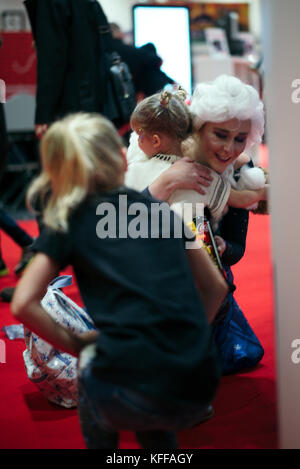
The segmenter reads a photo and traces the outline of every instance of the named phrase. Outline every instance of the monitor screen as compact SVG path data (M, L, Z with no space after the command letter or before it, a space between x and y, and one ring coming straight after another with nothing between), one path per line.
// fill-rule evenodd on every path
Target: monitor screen
M188 7L171 6L134 5L133 9L134 43L135 47L140 47L148 43L152 43L156 49L163 62L161 68L164 73L165 73L180 85L190 94L192 93L192 76L191 57L190 34L190 19Z

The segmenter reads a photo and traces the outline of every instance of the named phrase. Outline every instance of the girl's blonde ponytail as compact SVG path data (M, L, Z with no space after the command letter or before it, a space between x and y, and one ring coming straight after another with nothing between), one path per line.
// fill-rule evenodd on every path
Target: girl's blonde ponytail
M120 184L120 179L123 175L123 164L120 153L122 142L112 124L101 116L79 113L68 117L53 124L46 133L41 143L41 152L43 171L39 177L32 185L28 193L28 198L30 205L38 196L45 205L43 212L43 220L46 225L56 230L67 231L68 227L68 220L71 213L86 197L91 192L110 190Z

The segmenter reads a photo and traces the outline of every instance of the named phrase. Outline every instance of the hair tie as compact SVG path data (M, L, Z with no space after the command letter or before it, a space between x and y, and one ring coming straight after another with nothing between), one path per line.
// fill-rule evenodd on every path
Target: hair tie
M172 94L167 91L166 91L162 93L161 98L161 102L160 100L161 105L163 108L167 108L170 101Z

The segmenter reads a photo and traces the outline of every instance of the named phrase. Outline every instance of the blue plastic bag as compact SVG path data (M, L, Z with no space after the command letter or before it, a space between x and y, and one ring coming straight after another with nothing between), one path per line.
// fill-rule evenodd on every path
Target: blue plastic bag
M259 363L264 354L264 350L259 340L253 331L232 294L229 294L229 308L225 318L219 323L213 326L213 338L218 351L219 357L221 363L223 375L233 374L253 367ZM233 282L233 276L229 267L226 271L229 282Z

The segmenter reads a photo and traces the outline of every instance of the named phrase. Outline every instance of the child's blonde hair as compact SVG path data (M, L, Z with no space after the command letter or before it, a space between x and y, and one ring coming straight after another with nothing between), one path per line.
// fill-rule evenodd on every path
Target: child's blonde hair
M185 102L187 94L180 86L177 91L173 93L167 90L153 95L146 98L137 105L131 116L130 123L132 128L138 127L143 131L149 133L159 132L174 138L176 140L184 140L192 132L192 118L188 107Z
M60 231L68 231L68 219L71 211L79 205L89 193L112 190L123 182L124 166L121 156L121 150L124 145L112 123L102 116L95 114L78 113L69 116L51 125L41 142L42 173L32 184L27 195L27 200L31 207L38 198L44 208L43 213L43 221L47 226Z

